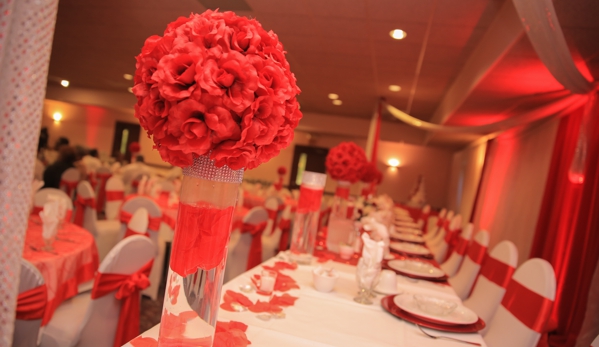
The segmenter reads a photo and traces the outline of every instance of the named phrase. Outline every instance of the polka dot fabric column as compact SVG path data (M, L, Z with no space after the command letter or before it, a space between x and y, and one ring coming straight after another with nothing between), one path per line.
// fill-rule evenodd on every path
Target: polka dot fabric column
M45 92L50 55L57 10L58 0L0 0L0 347L11 346L21 257L31 197L31 185L40 127L40 120Z

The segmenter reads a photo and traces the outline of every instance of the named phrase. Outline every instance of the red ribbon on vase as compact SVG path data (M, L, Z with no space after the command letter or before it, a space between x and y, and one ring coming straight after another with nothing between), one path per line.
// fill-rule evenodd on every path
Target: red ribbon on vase
M473 242L470 246L468 250L468 257L475 263L480 265L483 261L485 258L487 247L481 245L477 242Z
M155 217L149 216L149 220L148 227L149 230L158 231L160 227L161 221L162 223L162 218L161 216ZM133 214L128 212L124 210L121 210L120 213L119 218L122 224L128 224L131 219L133 215Z
M304 186L300 186L300 195L298 203L297 212L302 213L315 212L320 210L321 201L322 201L323 189L314 189Z
M67 181L63 179L62 178L59 185L61 189L64 188L64 190L69 197L71 197L76 188L78 184L78 181Z
M23 320L33 320L42 319L45 312L47 301L47 289L45 284L26 291L19 294L17 300L16 319Z
M502 300L501 305L511 313L521 322L529 328L539 333L545 332L545 326L550 317L553 305L553 301L533 291L521 284L516 280L512 279L507 286L505 295Z
M97 299L115 291L115 298L122 301L113 347L122 346L139 334L140 297L139 292L150 286L149 276L153 263L153 259L131 275L103 273L98 272L94 281L94 285L91 294L91 299Z
M279 245L279 251L284 251L288 249L289 245L289 241L291 224L291 220L289 219L281 219L279 223L279 227L281 230L281 235Z
M97 201L97 212L101 212L103 209L106 199L106 186L107 180L113 175L110 173L96 173L96 176L99 180L99 185Z
M266 222L262 222L258 224L254 224L244 223L241 227L241 233L249 233L252 235L252 239L248 256L247 266L247 270L259 265L262 261L262 242L261 237L264 230L267 224Z
M488 255L485 260L480 272L480 276L484 276L486 278L490 281L498 285L503 288L507 288L509 282L515 270L515 268L496 259Z
M94 209L96 208L96 200L92 197L88 198L84 198L78 194L75 203L75 216L73 222L76 225L83 227L85 211L87 207Z
M339 185L336 187L335 196L339 197L343 199L348 199L350 194L350 188L346 186L339 186Z
M116 190L112 191L106 191L106 200L107 202L116 201L121 201L125 199L125 196L124 191L120 190Z
M147 230L145 233L139 232L133 230L128 227L127 226L125 233L124 238L126 238L130 236L139 235L145 236L148 237L150 236Z

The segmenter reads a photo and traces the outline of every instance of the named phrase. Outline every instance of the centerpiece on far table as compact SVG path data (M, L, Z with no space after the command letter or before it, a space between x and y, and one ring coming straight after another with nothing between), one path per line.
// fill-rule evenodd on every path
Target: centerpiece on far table
M167 26L163 36L152 36L147 39L137 60L133 91L138 100L135 109L135 115L154 143L163 160L183 168L180 202L170 263L160 333L159 346L212 346L234 208L244 169L252 169L272 158L291 143L294 130L302 116L295 96L300 92L286 59L284 50L276 34L263 28L257 20L237 16L232 12L209 11L182 17Z

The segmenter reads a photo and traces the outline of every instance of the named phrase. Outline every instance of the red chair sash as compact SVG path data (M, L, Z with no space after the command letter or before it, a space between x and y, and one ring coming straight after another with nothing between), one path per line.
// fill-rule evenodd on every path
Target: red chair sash
M106 194L106 200L107 202L114 201L121 201L125 199L124 191L116 190L118 191L106 191L105 196Z
M83 226L84 218L84 214L87 207L95 209L96 205L95 199L93 197L89 198L84 198L78 194L75 203L75 215L73 223L79 226Z
M277 209L273 210L267 209L268 217L268 219L273 221L274 222L276 221L279 210Z
M347 199L349 197L350 193L350 189L349 187L341 186L337 186L336 188L335 195L343 199Z
M161 221L162 223L162 218L161 216L157 217L151 217L150 215L149 220L148 229L154 231L158 231L160 227ZM122 224L128 224L132 217L132 214L126 211L122 210L120 212L119 218Z
M103 209L105 204L106 198L106 184L107 180L113 175L110 173L96 173L96 176L99 180L99 185L97 201L97 212L101 212Z
M126 238L130 236L138 235L142 235L148 237L149 237L149 233L147 231L144 233L140 233L133 230L128 227L127 226L125 233L124 238Z
M279 245L279 251L284 251L288 249L289 243L290 231L291 223L290 219L281 219L279 223L279 227L281 230L281 235Z
M249 252L247 264L247 270L259 265L262 261L262 243L261 236L267 224L266 222L261 222L263 223L255 224L243 223L241 229L241 233L249 233L252 235L252 239Z
M462 237L460 237L456 247L455 250L455 251L458 255L463 256L467 253L466 252L468 246L469 240L467 240Z
M16 319L23 320L33 320L42 319L45 312L47 301L47 289L45 284L42 285L19 294L17 300Z
M134 188L137 188L139 185L140 181L138 180L134 180L131 182L131 186Z
M481 245L477 242L473 242L470 246L468 250L468 257L475 263L480 265L484 259L486 253L487 247Z
M352 205L348 205L350 206L347 206L347 213L346 217L353 220L354 208L356 206Z
M92 173L88 175L88 180L93 189L95 190L96 186L97 186L98 182L96 178L94 173Z
M65 191L68 196L72 196L72 195L76 188L78 184L78 181L67 181L63 179L61 179L60 184L61 189L63 186L65 189Z
M91 295L91 299L96 299L104 296L112 292L116 291L115 298L122 301L114 343L114 347L122 346L132 339L139 335L140 291L148 287L151 284L148 278L153 264L153 260L151 260L136 272L130 275L103 273L98 272L95 279Z
M501 304L521 322L529 328L539 333L545 332L545 326L550 317L553 305L553 301L538 294L524 286L515 280L511 280L508 285L504 296L502 300Z
M482 268L480 274L492 282L500 286L501 287L506 288L515 270L515 268L496 259L492 257L488 256L485 260Z
M436 227L437 226L439 228L443 226L444 223L444 219L443 218L439 218L437 221Z
M298 212L302 213L313 212L319 211L322 199L323 189L312 189L304 186L300 186L300 195L297 208Z

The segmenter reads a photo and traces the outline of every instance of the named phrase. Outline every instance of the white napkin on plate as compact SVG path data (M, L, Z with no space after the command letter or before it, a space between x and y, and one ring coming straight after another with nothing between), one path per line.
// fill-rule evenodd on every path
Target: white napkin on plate
M53 201L49 201L45 203L42 211L40 211L39 215L42 221L42 237L45 239L50 239L55 236L57 232L57 228L59 220L59 200L55 200Z

